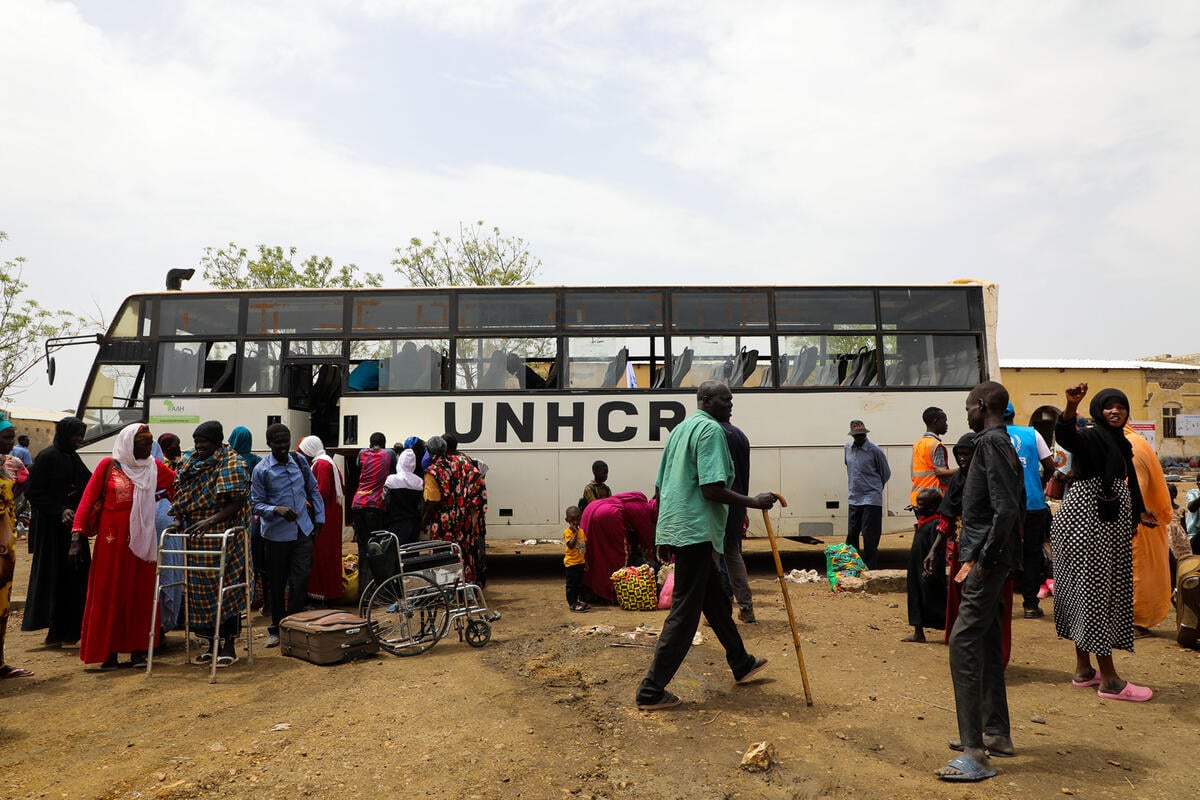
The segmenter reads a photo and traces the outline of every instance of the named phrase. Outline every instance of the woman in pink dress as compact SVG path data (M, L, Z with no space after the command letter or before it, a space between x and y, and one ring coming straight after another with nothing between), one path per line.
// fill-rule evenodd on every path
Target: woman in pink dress
M655 524L658 505L639 492L627 492L589 502L584 511L581 525L587 536L585 586L597 598L613 603L617 601L610 576L614 571L628 565L634 543L640 549L643 561L653 561L655 549Z

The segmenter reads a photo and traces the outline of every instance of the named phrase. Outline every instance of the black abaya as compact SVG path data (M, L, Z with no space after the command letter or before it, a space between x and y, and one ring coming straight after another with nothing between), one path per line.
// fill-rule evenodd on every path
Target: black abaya
M48 628L47 641L69 643L79 640L86 596L88 569L86 561L79 565L72 564L67 557L71 533L71 523L62 521L63 510L75 511L91 474L75 451L64 447L57 441L39 453L32 466L26 494L32 510L28 544L32 555L29 589L21 629L30 631Z

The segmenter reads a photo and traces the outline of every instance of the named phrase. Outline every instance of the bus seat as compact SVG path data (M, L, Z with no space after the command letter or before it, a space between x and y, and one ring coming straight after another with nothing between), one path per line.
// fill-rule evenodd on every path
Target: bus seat
M684 379L692 369L694 350L690 347L686 347L678 358L673 362L672 378L674 387L681 386Z
M871 386L877 384L878 369L877 350L871 349L864 354L861 369L854 385L859 386Z
M778 366L777 370L768 370L773 373L777 371L779 379L779 385L783 386L786 385L786 381L789 374L789 369L792 357L786 354L781 353L777 361Z
M657 389L664 388L666 380L666 371L664 367L659 367L655 373L651 388Z
M759 387L770 387L772 384L772 377L774 373L773 367L769 362L762 371L759 383Z
M618 385L618 381L623 381L625 377L627 358L628 360L628 347L622 347L610 363L607 368L601 384L601 388L616 388Z
M818 347L813 346L802 347L800 354L794 357L792 369L788 375L786 384L790 386L803 386L812 374L817 365L819 353Z
M505 387L508 374L507 367L507 353L503 350L499 349L494 351L485 367L481 370L477 388L484 389L501 389Z
M735 357L730 356L724 359L721 364L712 369L711 379L724 382L732 386L731 380L734 372L735 362Z
M757 366L759 353L758 349L748 349L743 346L734 360L730 384L731 388L737 388L743 386L748 378L752 375Z
M837 385L838 359L841 357L837 355L829 355L827 361L816 370L813 381L813 385L822 386Z

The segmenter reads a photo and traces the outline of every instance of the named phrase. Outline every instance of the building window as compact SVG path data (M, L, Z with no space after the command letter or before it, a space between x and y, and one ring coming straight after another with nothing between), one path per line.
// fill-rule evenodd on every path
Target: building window
M1162 432L1163 438L1177 438L1176 425L1176 418L1180 410L1180 406L1176 404L1172 404L1163 406L1162 415Z

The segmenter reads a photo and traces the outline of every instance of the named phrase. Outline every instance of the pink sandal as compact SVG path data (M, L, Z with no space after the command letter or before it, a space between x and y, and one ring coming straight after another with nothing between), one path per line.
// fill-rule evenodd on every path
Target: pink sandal
M1153 695L1153 691L1148 687L1136 685L1131 682L1126 682L1125 686L1120 692L1112 693L1098 690L1097 694L1101 699L1137 702L1144 702L1150 700Z
M1098 672L1094 672L1093 676L1089 679L1082 681L1072 679L1071 683L1074 687L1085 688L1100 685L1101 680Z

